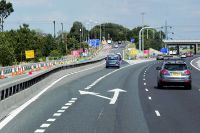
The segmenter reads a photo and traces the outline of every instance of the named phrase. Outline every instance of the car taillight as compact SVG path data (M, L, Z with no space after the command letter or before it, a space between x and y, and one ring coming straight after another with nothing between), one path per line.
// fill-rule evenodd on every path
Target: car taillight
M184 74L189 75L191 74L191 71L190 70L186 70L185 69Z
M163 75L169 75L169 71L165 69L164 69L159 72Z

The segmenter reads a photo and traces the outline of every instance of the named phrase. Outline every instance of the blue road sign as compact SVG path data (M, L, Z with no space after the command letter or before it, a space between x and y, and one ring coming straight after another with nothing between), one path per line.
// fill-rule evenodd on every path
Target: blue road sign
M135 39L133 38L131 38L131 42L134 43Z

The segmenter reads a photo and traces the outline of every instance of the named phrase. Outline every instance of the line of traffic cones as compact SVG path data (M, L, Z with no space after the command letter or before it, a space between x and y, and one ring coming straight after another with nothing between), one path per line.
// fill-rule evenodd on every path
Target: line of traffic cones
M0 78L3 79L5 78L4 69L2 69L1 72L1 77Z

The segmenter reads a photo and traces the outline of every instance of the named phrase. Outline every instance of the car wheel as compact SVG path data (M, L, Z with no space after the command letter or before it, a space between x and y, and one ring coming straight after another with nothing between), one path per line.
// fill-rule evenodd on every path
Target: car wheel
M157 88L162 89L163 87L158 81L157 86Z
M184 89L191 90L192 88L191 83L190 85L183 86L186 88Z

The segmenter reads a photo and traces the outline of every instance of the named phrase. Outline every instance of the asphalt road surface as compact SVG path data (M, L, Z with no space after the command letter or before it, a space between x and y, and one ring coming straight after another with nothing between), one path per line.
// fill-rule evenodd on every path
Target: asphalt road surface
M41 96L21 112L0 130L1 133L32 133L36 132L40 133L44 132L51 133L200 133L200 127L199 125L200 121L200 100L199 76L200 72L194 68L192 71L193 80L192 84L193 86L191 90L186 90L180 87L176 87L161 89L157 88L156 76L157 72L155 69L162 62L153 61L131 65L124 61L121 69L110 68L106 70L105 66L100 66L94 69L71 75L58 82L48 90ZM191 59L187 59L188 65L190 62Z

